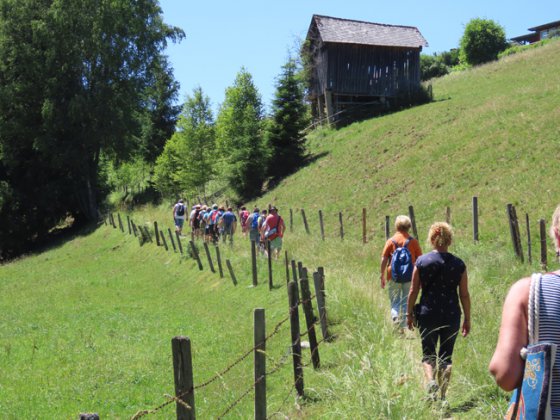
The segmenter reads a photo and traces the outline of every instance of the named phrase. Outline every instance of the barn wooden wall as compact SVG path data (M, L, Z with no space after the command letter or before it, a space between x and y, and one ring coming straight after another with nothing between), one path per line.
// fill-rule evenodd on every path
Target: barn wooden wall
M383 96L390 97L418 87L420 83L419 49L388 47L379 47L344 44L326 44L315 54L315 85L312 90L313 96L317 96L328 90L335 94L342 95L371 96Z

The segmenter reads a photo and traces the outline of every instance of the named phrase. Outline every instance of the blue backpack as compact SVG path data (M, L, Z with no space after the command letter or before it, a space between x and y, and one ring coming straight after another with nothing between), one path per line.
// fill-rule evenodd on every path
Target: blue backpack
M251 225L251 229L256 230L257 230L259 226L258 225L259 213L253 213L252 221Z
M391 260L391 268L392 276L393 280L397 283L403 283L411 281L412 277L413 268L412 257L408 247L409 242L414 238L409 237L401 248L393 238L392 241L395 245L396 249L393 254Z

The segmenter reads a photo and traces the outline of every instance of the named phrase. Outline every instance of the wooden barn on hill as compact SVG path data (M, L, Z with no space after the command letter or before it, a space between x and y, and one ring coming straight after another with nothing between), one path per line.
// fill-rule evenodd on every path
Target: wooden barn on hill
M308 69L309 91L315 121L337 122L346 111L357 110L373 104L386 105L391 99L416 92L420 87L420 51L429 44L416 27L382 24L313 15L306 39L305 50Z

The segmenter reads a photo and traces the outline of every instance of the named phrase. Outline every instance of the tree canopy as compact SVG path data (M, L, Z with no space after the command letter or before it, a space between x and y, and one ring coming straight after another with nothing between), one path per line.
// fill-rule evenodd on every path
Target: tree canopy
M471 65L476 65L497 59L499 53L507 48L507 43L504 28L492 20L487 19L475 18L468 22L460 42L460 51L461 61Z
M166 144L163 152L157 160L154 176L157 189L166 195L177 197L183 193L201 193L204 197L206 184L214 177L214 168L217 155L215 148L215 128L209 99L203 92L200 87L194 89L192 97L188 95L178 122L178 130Z
M0 149L0 244L0 257L16 252L32 239L45 233L69 214L78 220L98 220L98 202L104 197L103 180L98 176L101 157L105 156L114 161L125 160L140 150L148 151L151 140L167 136L174 112L169 107L178 90L163 52L168 40L180 40L184 35L181 29L164 24L157 0L130 1L126 0L0 0Z

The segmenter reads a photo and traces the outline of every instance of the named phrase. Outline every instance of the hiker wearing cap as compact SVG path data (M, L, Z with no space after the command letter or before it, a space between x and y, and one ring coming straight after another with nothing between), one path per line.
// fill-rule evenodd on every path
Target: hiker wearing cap
M422 253L418 240L409 235L409 231L412 225L410 218L404 215L400 215L396 217L395 224L396 234L385 243L381 258L381 270L380 277L381 287L384 289L387 283L391 309L391 318L395 326L403 333L406 327L407 299L411 284L413 267L416 260Z
M173 210L173 215L175 227L176 232L178 232L181 236L182 232L182 229L184 224L186 212L186 207L185 207L183 199L179 199L177 203L174 205Z
M259 245L260 236L259 231L258 220L260 215L260 211L256 206L253 211L247 219L247 224L249 231L249 237L250 241L255 241L256 245Z
M217 241L217 236L218 232L216 223L218 216L219 212L217 204L213 204L212 209L208 212L206 216L207 220L207 240L216 243Z
M223 233L222 237L224 242L226 242L228 237L231 245L233 245L233 236L236 230L237 222L237 218L233 212L230 206L220 219L221 228L223 229Z
M270 242L270 248L273 255L275 259L278 259L280 252L282 248L282 242L283 234L285 230L285 224L282 218L278 213L278 209L273 206L270 209L270 213L266 219L262 227L263 235L266 241Z

